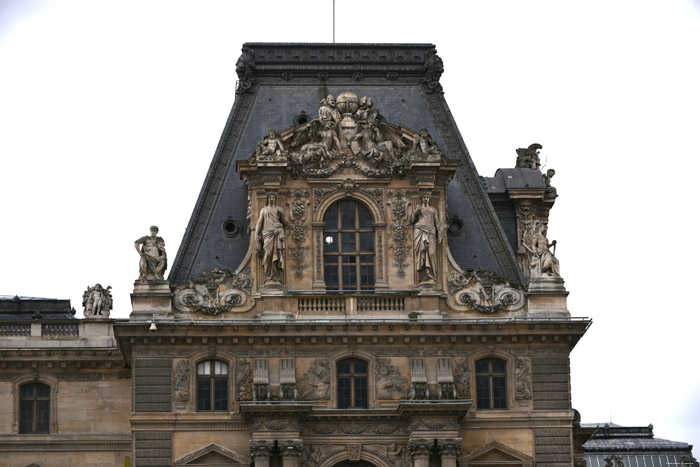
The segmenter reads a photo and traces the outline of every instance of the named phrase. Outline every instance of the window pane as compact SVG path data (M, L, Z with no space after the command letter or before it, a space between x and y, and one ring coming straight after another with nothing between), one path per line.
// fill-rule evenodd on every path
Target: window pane
M350 374L350 367L351 361L350 359L346 359L341 361L337 363L337 370L338 374Z
M224 411L228 409L227 396L227 384L228 380L225 378L215 378L214 397L214 410L222 410Z
M20 391L21 395L21 399L32 399L34 398L35 390L35 385L33 384L28 384L21 386Z
M360 252L374 252L374 232L362 232L358 235L360 235Z
M499 373L504 374L505 372L505 362L504 360L496 359L491 359L492 365L492 369L493 373Z
M37 396L37 397L42 398L46 398L50 397L50 388L48 385L42 384L36 384Z
M327 210L324 216L324 228L328 230L338 230L338 217L337 204L334 204Z
M490 378L487 376L478 376L476 379L477 401L477 408L484 409L490 408Z
M493 408L503 409L507 408L506 399L506 382L504 376L495 376L492 378L493 388L493 395L494 399L493 404Z
M355 381L355 402L354 406L357 408L368 408L367 385L367 378L356 377L354 383Z
M49 433L49 401L45 400L41 400L36 402L36 433Z
M350 233L341 233L342 246L341 251L344 252L356 252L356 235L355 231Z
M198 378L197 383L197 411L207 411L211 410L211 378Z
M489 364L489 359L483 359L476 362L476 372L479 373L488 374L489 372L489 367L488 362Z
M343 289L347 290L350 289L356 289L357 283L357 277L356 256L341 256L342 264L342 271Z
M355 209L356 203L351 201L344 201L340 203L342 224L342 229L355 229L356 227Z
M205 361L198 364L198 369L197 374L202 376L211 374L210 369L210 363L209 361Z
M324 235L324 253L338 253L338 246L337 233L330 233L326 232Z
M329 290L337 290L339 282L337 257L326 257L325 262L324 269L324 273L325 281L326 285Z
M20 433L29 433L33 432L34 412L34 401L20 401Z
M359 229L373 228L373 219L371 214L368 208L362 204L358 204L359 224Z
M353 363L354 363L354 374L358 375L366 375L367 373L367 363L363 360L356 359Z
M351 378L338 378L338 409L345 409L351 406Z

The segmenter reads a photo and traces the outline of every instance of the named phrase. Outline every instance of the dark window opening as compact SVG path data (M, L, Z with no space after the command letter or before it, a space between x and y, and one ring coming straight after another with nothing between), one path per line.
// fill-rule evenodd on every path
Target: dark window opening
M20 433L49 433L50 405L50 386L39 383L31 383L20 386Z
M211 360L202 362L197 365L197 411L228 411L228 367L227 363L216 360Z
M329 207L324 216L324 275L327 290L345 290L368 291L374 290L375 277L374 232L374 222L371 213L367 207L354 201L341 201Z
M368 408L368 365L366 361L358 359L351 358L342 360L337 363L337 373L338 409L363 408Z
M506 383L506 361L495 358L487 358L476 361L476 375L477 409L507 409Z

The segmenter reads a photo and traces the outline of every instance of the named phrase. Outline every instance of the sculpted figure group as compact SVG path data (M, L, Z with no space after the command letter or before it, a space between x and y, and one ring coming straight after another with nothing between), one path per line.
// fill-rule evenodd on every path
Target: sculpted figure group
M271 129L257 146L255 154L257 160L290 160L294 174L320 176L329 170L334 160L339 160L333 167L338 168L344 165L354 165L363 160L366 166L365 174L377 174L374 176L386 176L395 170L399 171L411 161L439 161L442 153L425 128L417 133L388 124L382 120L370 97L357 98L353 93L345 92L336 97L329 95L319 103L318 118L297 127L279 133Z

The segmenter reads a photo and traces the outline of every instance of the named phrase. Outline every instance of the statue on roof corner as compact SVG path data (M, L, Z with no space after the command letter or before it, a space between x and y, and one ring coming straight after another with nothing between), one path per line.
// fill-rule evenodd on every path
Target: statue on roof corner
M258 256L262 258L262 265L264 276L263 283L271 282L281 283L284 266L285 240L285 231L286 223L283 209L276 205L277 199L276 193L271 192L266 195L266 205L260 211L255 231L256 245L256 251Z
M516 168L527 168L535 170L539 170L541 165L540 163L539 152L542 148L542 145L535 143L526 148L520 148L516 149L517 156L516 163Z
M280 134L275 129L268 129L267 134L262 141L257 144L255 153L258 160L286 160L287 152L284 148Z
M163 238L157 236L159 230L157 226L151 226L150 231L150 236L144 236L134 241L135 247L141 258L139 264L139 282L146 282L150 280L164 280L164 273L167 267L167 256Z
M110 312L113 306L111 291L111 285L104 289L98 282L95 286L87 288L83 295L83 300L82 304L84 308L84 317L89 318L97 317L104 318L109 318Z
M411 222L414 226L414 255L415 267L419 282L437 282L437 244L442 243L442 233L438 216L436 209L430 206L431 193L425 191L421 196L421 205L415 207L411 218Z
M434 162L439 162L441 159L441 152L438 146L427 131L427 128L421 128L410 152L411 159L419 161Z
M547 278L560 278L560 273L559 262L555 255L557 242L555 240L550 243L547 238L547 223L543 221L529 222L529 229L523 234L522 245L529 259L529 267L530 279ZM550 247L554 247L554 251L550 251Z

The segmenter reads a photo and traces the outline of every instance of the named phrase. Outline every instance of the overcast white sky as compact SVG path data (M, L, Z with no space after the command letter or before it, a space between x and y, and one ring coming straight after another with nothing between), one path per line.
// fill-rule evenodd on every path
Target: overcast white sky
M448 102L480 174L491 176L498 167L514 167L516 148L539 142L546 166L557 170L553 183L561 194L550 216L550 240L555 239L572 315L592 317L595 323L572 353L573 406L581 412L583 421L655 426L656 436L700 445L699 305L694 291L698 287L697 204L700 134L700 2L688 0L488 1L418 1L337 0L336 42L431 42L446 64L442 82ZM235 65L243 41L324 42L332 41L331 0L234 2L230 1L0 1L0 294L69 298L81 316L81 293L96 282L113 286L116 319L129 317L131 289L139 271L133 241L158 224L173 261L234 99Z

